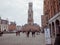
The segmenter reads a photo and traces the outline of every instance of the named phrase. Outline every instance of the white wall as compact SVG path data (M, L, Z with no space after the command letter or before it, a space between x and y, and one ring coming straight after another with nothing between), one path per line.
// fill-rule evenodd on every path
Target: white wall
M8 31L8 24L1 24L1 31L5 31L4 30Z

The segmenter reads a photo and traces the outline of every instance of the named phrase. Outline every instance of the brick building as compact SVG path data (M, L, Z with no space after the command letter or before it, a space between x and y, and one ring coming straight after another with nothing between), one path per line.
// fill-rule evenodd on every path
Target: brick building
M9 31L13 31L16 30L16 23L14 22L10 22L9 27Z
M60 33L59 29L60 21L60 0L44 0L44 14L46 17L45 18L47 23L45 24L44 25L48 26L50 29L52 41L53 44L55 42L53 41L56 36L56 35ZM47 24L48 25L46 25L46 24Z
M45 16L46 17L45 15L41 15L41 25L42 23L41 31L44 32L44 28L46 27L46 23L47 23Z
M48 23L49 15L50 14L49 11L49 1L51 0L44 0L44 4L43 7L44 5L43 11L44 15L41 16L41 19L42 29L43 31L45 27L46 28Z

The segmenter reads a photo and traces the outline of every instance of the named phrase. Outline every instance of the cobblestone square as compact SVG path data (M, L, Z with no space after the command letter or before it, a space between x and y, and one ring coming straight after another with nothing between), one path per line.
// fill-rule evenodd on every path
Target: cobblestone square
M30 33L30 37L28 38L25 33L21 33L20 36L16 36L15 32L14 34L3 34L2 38L1 36L0 39L0 45L45 45L45 43L44 34L40 33L40 35L35 35L35 37L32 37Z

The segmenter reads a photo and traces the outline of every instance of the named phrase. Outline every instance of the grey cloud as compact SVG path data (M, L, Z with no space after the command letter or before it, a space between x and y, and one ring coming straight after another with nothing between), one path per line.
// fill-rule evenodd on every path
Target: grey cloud
M0 0L0 16L5 19L6 18L7 18L11 21L14 20L12 21L16 21L16 23L22 25L26 23L27 23L28 11L28 4L29 0ZM42 13L43 14L42 12L43 8L42 10L43 6L42 7L43 3L42 4L43 0L32 0L30 0L33 1L33 5L34 17L34 21L41 25L41 22L40 24L41 21L39 21L41 17ZM35 2L37 1L38 3Z

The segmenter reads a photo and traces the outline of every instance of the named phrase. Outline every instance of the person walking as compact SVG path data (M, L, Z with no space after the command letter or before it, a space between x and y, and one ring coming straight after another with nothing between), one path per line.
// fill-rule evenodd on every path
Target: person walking
M28 38L30 33L30 32L28 30L27 35Z
M35 37L35 32L33 30L32 35L32 37Z
M55 41L54 45L60 45L60 24L58 27L58 35L57 33Z

